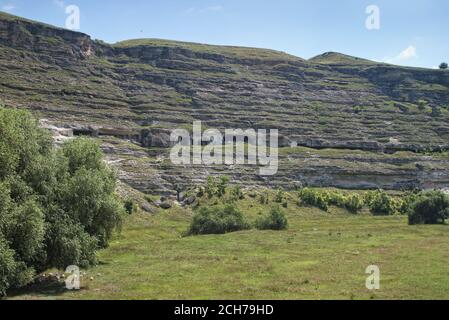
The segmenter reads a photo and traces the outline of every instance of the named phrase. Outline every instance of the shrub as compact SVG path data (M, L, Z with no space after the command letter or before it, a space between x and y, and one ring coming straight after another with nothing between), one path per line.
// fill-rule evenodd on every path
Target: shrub
M423 110L427 107L428 103L426 100L419 100L418 102L418 106L419 110Z
M192 222L187 234L190 235L219 234L249 229L249 225L244 218L243 214L233 205L228 205L226 206L202 207L194 214Z
M283 203L285 199L285 193L283 189L281 187L277 192L275 198L275 202L278 203Z
M271 210L267 216L259 218L256 222L256 228L260 230L283 230L287 229L288 225L288 221L286 216L284 212L277 206L276 206L271 209Z
M417 196L416 200L412 203L409 215L409 225L420 224L443 224L448 217L449 219L449 196L441 191L430 191L426 192L423 192Z
M260 204L265 205L265 204L269 204L269 196L268 192L264 192L264 193L260 195Z
M207 182L204 189L205 189L205 193L207 194L208 198L212 198L213 196L217 194L218 187L216 181L212 176L208 177Z
M411 210L411 206L416 200L419 194L415 191L411 192L407 192L400 198L398 198L394 199L397 212L397 214L404 215L409 215L409 214Z
M305 189L300 190L299 195L300 199L300 203L312 206L317 207L324 211L328 211L328 207L329 205L328 200L326 194L307 188L303 188Z
M199 187L198 191L197 192L197 197L202 198L204 196L205 192L205 188L203 187Z
M222 176L216 184L217 186L217 195L219 198L223 197L226 193L226 189L230 180L229 177L225 176Z
M329 192L327 195L329 205L333 205L342 208L344 208L346 204L347 200L347 198L342 193L338 192Z
M137 209L137 206L132 199L128 199L124 201L124 206L125 210L128 215L132 215Z
M245 197L240 186L235 186L232 190L232 196L234 200L243 200Z
M376 191L367 193L365 201L369 208L371 212L375 215L384 215L382 216L391 215L397 213L397 208L395 199L390 196L382 190L378 190Z
M204 188L204 192L207 194L208 198L214 198L212 197L216 196L219 198L221 198L226 194L226 190L228 186L229 181L230 181L229 177L225 176L221 176L220 178L215 178L211 176L207 178L207 180L206 184Z
M344 207L350 212L355 214L359 212L363 207L363 198L359 195L354 193L346 197L344 203Z

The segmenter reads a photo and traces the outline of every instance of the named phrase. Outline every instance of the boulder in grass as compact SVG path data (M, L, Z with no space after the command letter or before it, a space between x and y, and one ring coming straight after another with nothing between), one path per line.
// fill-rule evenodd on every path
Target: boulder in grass
M169 202L163 202L160 204L160 208L164 209L165 210L172 208L172 204Z

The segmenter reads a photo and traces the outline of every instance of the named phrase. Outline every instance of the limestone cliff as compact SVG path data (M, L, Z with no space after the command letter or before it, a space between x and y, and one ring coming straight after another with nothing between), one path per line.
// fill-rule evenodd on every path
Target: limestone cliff
M27 108L56 126L69 128L76 135L89 134L105 141L105 149L118 165L123 179L142 191L171 193L175 185L199 182L208 174L230 174L235 180L257 185L283 186L289 189L301 184L357 188L379 187L397 189L406 187L447 186L449 182L447 157L437 152L449 151L449 72L434 70L393 66L335 53L328 53L306 60L273 50L217 46L150 39L134 40L113 44L93 40L87 35L62 29L0 13L0 97L6 105ZM206 168L176 168L166 161L169 144L168 136L171 129L189 127L194 120L203 120L204 127L227 128L277 128L281 135L281 173L273 179L264 179L249 168L233 169L228 167ZM289 148L292 143L300 148Z

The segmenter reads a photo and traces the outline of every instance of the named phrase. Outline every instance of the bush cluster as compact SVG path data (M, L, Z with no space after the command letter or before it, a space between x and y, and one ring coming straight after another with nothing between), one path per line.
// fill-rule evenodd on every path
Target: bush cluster
M194 214L192 222L187 234L188 235L222 234L249 229L250 225L245 219L241 211L237 210L236 206L232 205L220 206L202 207Z
M445 220L449 218L449 196L441 191L426 191L428 192L423 192L416 196L416 197L410 206L409 215L409 224L413 225L416 224L444 224Z
M258 219L257 220L255 224L256 228L260 230L283 230L287 229L288 225L288 220L285 214L279 207L280 206L274 206L270 211L268 215L265 216Z
M319 190L308 188L304 188L299 191L299 198L300 204L305 205L313 206L318 208L324 211L328 211L329 206L334 206L338 207L343 208L355 214L359 212L363 208L364 202L363 198L360 194L355 193L348 195L335 191Z
M308 188L303 188L305 189L301 189L299 193L300 203L303 204L311 206L316 207L324 211L328 211L329 205L329 200L330 200L326 192L322 191L320 191Z
M253 226L260 230L285 230L288 226L288 220L285 214L280 208L279 206L274 206L268 214L257 219L253 225L246 220L242 212L237 209L234 203L226 205L204 206L199 208L195 213L189 228L185 235L189 236L196 235L218 234L222 234L250 229Z
M345 209L352 213L357 214L365 207L369 209L373 215L406 215L409 213L411 203L416 199L416 193L409 193L401 197L394 197L389 195L383 190L370 191L363 194L353 193L344 194L337 191L320 190L305 188L300 190L299 195L299 204L313 206L328 212L329 206L334 206Z
M378 191L369 192L365 194L365 202L370 209L373 215L377 215L384 216L393 215L399 212L400 202L394 198L390 196L385 192L381 190L376 190Z

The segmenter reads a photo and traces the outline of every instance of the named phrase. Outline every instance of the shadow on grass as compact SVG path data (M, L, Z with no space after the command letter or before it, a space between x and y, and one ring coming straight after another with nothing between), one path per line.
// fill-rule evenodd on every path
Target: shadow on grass
M29 295L34 296L38 296L36 297L43 296L47 297L50 296L57 296L61 295L70 291L70 290L66 289L65 283L60 281L49 280L47 281L43 281L38 283L34 283L28 286L18 289L8 291L7 298L20 298L21 296L25 296Z

